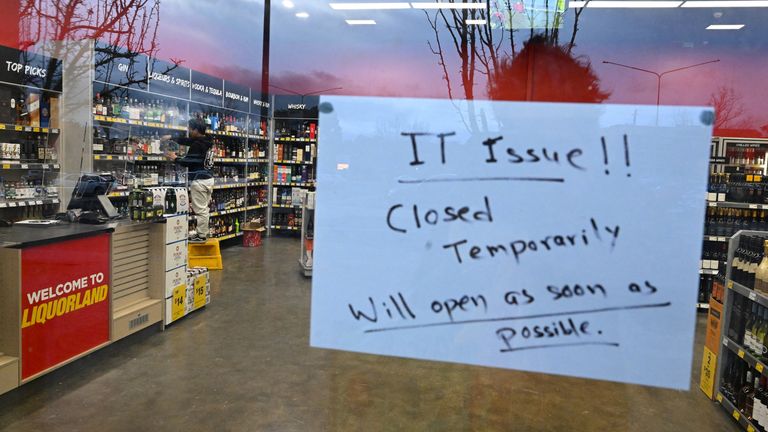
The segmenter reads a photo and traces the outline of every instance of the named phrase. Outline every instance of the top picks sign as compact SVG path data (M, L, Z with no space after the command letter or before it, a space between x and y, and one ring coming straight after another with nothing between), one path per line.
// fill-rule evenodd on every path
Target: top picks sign
M695 308L703 215L712 113L709 108L639 106L491 102L341 97L322 97L320 123L335 126L320 137L323 157L319 159L315 255L313 282L311 344L316 347L516 369L683 389L689 388Z

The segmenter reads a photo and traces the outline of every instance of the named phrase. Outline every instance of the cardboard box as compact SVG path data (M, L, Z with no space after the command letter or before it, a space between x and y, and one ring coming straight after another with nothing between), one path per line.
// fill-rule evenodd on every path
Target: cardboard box
M166 266L165 270L169 271L177 268L186 265L188 252L187 251L187 244L186 240L181 241L166 245Z
M188 237L188 224L187 215L179 215L177 216L171 216L166 218L166 243L168 244L183 240Z
M186 283L187 269L185 265L174 270L167 271L165 277L165 297L167 298L172 297L174 289L178 286Z
M721 342L721 335L722 317L723 305L714 299L710 299L709 306L710 306L708 315L705 345L714 355L718 355Z

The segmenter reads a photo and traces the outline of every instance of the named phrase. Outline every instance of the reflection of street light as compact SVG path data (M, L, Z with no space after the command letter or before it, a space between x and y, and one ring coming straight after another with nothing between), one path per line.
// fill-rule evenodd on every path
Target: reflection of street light
M614 65L655 75L657 78L657 92L656 105L659 106L660 104L660 94L661 78L665 75L675 72L693 68L707 64L719 62L721 60L718 59L687 66L670 70L664 71L660 73L653 71L636 67L618 63L608 61L604 61L601 63Z

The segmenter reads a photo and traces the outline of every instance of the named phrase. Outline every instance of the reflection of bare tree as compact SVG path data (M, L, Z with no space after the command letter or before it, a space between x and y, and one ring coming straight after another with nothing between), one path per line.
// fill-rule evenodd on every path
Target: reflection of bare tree
M714 128L717 129L723 129L730 128L734 129L745 128L754 123L752 119L744 117L745 111L741 96L731 87L722 85L710 97L709 104L715 108L715 114L716 118Z
M99 40L109 45L124 47L125 51L135 55L144 54L151 57L157 50L157 31L159 22L160 4L159 0L21 0L19 32L20 48L26 50L36 45L50 41L61 41ZM67 58L70 64L81 64L85 67L77 73L88 74L91 66L82 61L89 53L82 45L65 51L62 45L58 44L54 50L42 48L49 55L56 58ZM109 61L105 56L98 61Z
M123 46L130 51L151 55L157 50L156 36L159 19L160 0L113 0L109 1L87 0L22 0L20 18L20 49L26 49L43 40L77 40L90 39L101 40L111 45Z
M452 46L459 62L459 73L464 99L475 99L476 72L488 79L498 75L499 71L519 54L520 46L515 37L520 22L525 22L529 28L528 40L535 37L551 46L560 46L560 29L564 21L564 12L558 7L552 7L563 3L559 0L529 0L525 2L515 2L511 0L489 0L485 9L439 9L434 13L426 12L427 19L434 33L434 46L430 40L428 45L432 53L438 57L438 62L447 85L449 99L454 97L450 68L452 59L446 52L444 45ZM570 54L575 44L579 18L583 9L578 9L575 13L570 39L564 46L565 53ZM481 25L468 25L466 20L475 20L486 21ZM467 3L467 0L444 0L449 3Z

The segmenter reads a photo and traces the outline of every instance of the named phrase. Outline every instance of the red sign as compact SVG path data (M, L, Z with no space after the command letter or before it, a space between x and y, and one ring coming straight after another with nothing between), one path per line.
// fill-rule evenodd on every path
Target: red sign
M110 325L109 319L110 245L110 234L101 235L27 248L22 251L22 289L21 302L22 352L22 380L30 377L108 341Z

